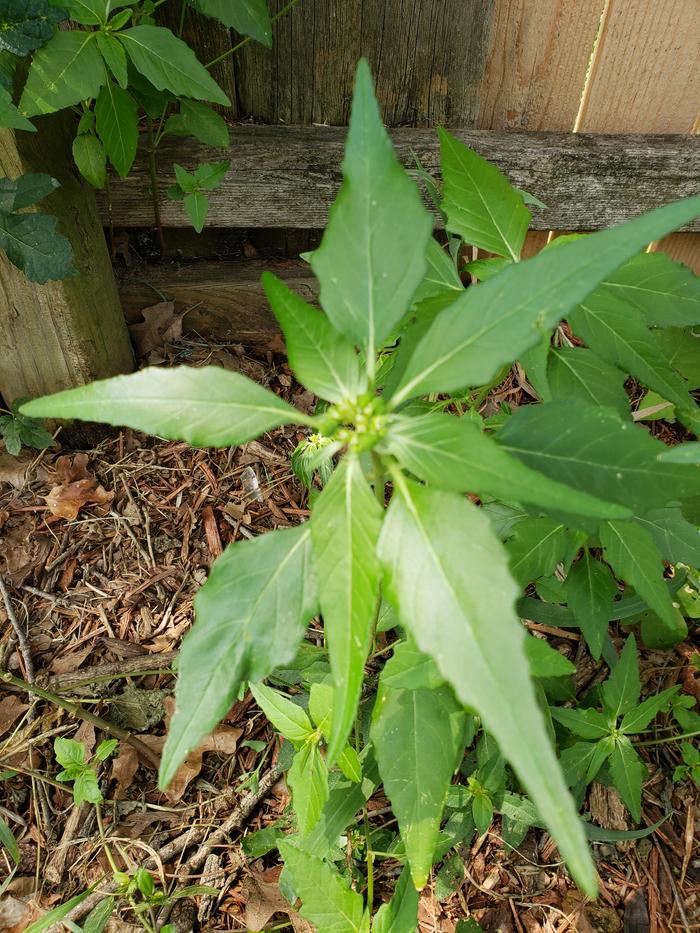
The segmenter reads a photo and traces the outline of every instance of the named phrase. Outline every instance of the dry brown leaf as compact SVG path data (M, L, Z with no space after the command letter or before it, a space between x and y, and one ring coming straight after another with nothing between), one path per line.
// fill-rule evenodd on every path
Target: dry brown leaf
M35 914L38 914L38 910L33 910L31 905L23 900L10 895L0 897L0 929L5 933L13 932L18 933L26 928L35 918Z
M83 506L89 503L100 505L106 505L111 502L114 496L114 492L108 492L93 479L83 479L64 485L58 485L53 487L45 498L49 510L54 516L71 521L76 519L79 511Z
M145 356L153 351L177 340L182 336L182 315L175 315L175 304L171 301L164 301L142 310L143 322L130 325L129 329L139 356Z
M20 698L15 694L10 694L0 701L0 736L11 727L29 707L26 703L22 702Z
M53 659L50 666L50 670L52 674L62 674L77 671L86 658L94 651L94 645L90 644L78 650L70 650L56 658Z
M3 449L0 453L0 487L4 482L15 488L21 488L28 479L28 471L36 456L36 452L22 451L18 456L13 456ZM44 479L48 475L46 469L40 465L36 472L36 478Z
M270 882L265 879L266 873L262 875L250 872L245 883L245 915L246 929L250 931L262 930L274 914L281 913L287 915L296 933L312 933L314 928L298 914L281 893L279 886L276 881Z
M117 782L113 795L115 800L121 800L125 799L125 793L132 783L139 765L139 760L136 751L129 745L121 741L118 755L112 759L110 779Z

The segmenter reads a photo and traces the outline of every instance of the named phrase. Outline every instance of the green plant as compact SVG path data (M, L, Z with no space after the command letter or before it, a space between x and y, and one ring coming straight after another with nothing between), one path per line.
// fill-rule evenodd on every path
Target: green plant
M168 197L174 200L183 200L185 209L195 230L199 233L203 228L209 206L209 202L205 192L216 189L220 184L229 168L229 161L211 164L203 164L198 166L194 173L187 172L182 166L175 163L174 167L177 183L168 190Z
M62 765L63 769L57 776L58 781L73 781L72 792L75 803L79 805L85 801L95 804L101 803L103 798L99 785L96 769L96 765L108 759L116 749L119 741L115 739L105 740L98 745L92 760L85 761L86 752L83 743L74 740L59 737L54 740L54 753L58 762Z
M59 186L56 180L45 174L24 174L12 180L8 178L0 178L0 245L12 263L25 273L31 281L42 284L52 279L62 279L76 274L72 261L72 251L69 241L56 230L57 221L55 217L35 211L24 210L49 195Z
M282 424L307 425L317 437L302 453L307 481L340 457L313 503L310 522L228 546L195 599L196 621L182 645L174 716L163 755L160 782L165 787L184 757L227 711L246 683L291 746L286 758L298 831L277 843L285 862L285 889L320 931L411 931L418 897L434 861L498 807L516 828L544 820L581 888L594 895L597 881L582 827L556 758L545 696L560 702L568 696L571 663L526 635L518 619L544 609L583 633L614 667L617 657L606 630L608 621L649 611L641 624L644 637L669 643L686 629L664 577L662 553L697 547L686 534L686 508L700 492L698 467L664 459L666 448L618 408L567 392L484 422L478 406L517 359L529 374L546 372L557 349L551 334L632 264L646 245L700 213L700 197L678 202L609 230L560 244L523 263L518 259L529 217L523 198L493 167L445 133L441 134L445 217L453 234L508 257L491 278L464 290L451 257L440 249L417 189L397 160L379 115L367 64L359 64L341 185L321 246L311 255L323 313L302 300L271 274L262 281L285 337L290 365L300 381L329 404L311 417L240 375L215 368L151 369L30 402L22 410L34 416L98 419L205 446L237 445ZM373 865L380 854L365 810L366 899L334 864L337 841L380 782L391 802L401 836L392 854L407 864L391 901L370 920L374 905ZM505 779L532 799L503 789L503 771L486 757L457 792L450 785L478 725L496 743L515 775ZM321 657L295 659L310 619L321 613L331 677ZM666 380L677 387L676 411L693 421L697 409L681 375L667 366ZM366 660L384 658L375 636L390 630L392 655L376 677L365 671ZM578 588L568 580L581 563L595 584ZM617 602L610 565L631 591ZM523 586L534 581L547 601L521 596ZM261 683L267 677L288 687L286 695ZM564 607L568 590L576 592L574 611ZM480 508L463 494L479 495Z
M202 65L186 43L169 29L156 24L155 13L165 0L66 0L59 5L51 0L3 0L0 27L0 126L31 132L37 131L30 118L70 108L79 118L72 150L77 169L97 189L106 186L108 161L120 177L127 177L136 156L141 125L145 126L156 224L161 236L156 151L166 135L187 135L213 147L228 148L229 132L225 120L204 101L226 106L231 103L207 70L220 59ZM252 38L270 47L272 23L264 0L182 0L181 33L187 4L245 36L228 54ZM212 189L210 166L201 166L195 171L196 186L184 188L186 210L198 232L204 223L206 200L200 189ZM17 249L8 249L6 237L1 237L0 245L17 265ZM62 277L58 253L55 246L52 277ZM59 25L69 18L81 28L62 32ZM18 104L13 103L20 72L25 73ZM27 59L28 68L16 68L21 59Z
M44 449L53 445L54 441L52 436L37 419L21 414L19 410L22 404L28 401L27 397L14 400L11 410L0 410L0 436L3 440L7 451L13 455L17 455L23 445L37 449Z

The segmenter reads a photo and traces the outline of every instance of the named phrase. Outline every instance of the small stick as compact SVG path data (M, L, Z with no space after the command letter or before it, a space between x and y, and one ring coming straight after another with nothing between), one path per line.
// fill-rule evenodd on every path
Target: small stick
M126 676L168 672L170 666L177 655L175 651L159 653L147 653L113 662L97 665L80 670L44 679L40 674L39 682L42 686L58 693L69 693L74 687L117 679Z
M35 677L35 673L28 638L24 629L20 624L14 611L11 600L2 575L0 573L0 590L8 618L17 638L20 650L24 663L28 682L33 684Z

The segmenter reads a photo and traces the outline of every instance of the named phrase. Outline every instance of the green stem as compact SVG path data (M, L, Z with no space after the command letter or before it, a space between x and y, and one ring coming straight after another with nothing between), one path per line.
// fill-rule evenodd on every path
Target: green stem
M153 131L153 121L151 117L147 115L147 142L148 162L155 224L159 242L161 257L165 256L166 249L159 202L159 190L157 173L156 154L156 148L154 144Z
M367 905L371 914L372 910L374 897L374 854L372 850L371 843L370 828L367 807L363 804L363 816L365 836L367 874Z
M234 46L211 61L204 66L209 69L232 55L237 51L252 41L252 37L247 36ZM300 0L291 0L270 20L274 24L294 7Z
M113 873L116 875L119 871L107 840L102 817L101 808L99 804L95 805L96 816L100 840Z
M650 746L680 741L700 735L700 730L692 732L663 738L654 740L649 740L635 743L636 746Z
M39 697L68 712L75 717L86 721L128 743L154 766L158 768L160 763L158 757L147 745L137 738L114 724L105 720L86 710L77 704L43 689L33 683L29 683L6 672L0 672L0 681L7 683L32 695Z

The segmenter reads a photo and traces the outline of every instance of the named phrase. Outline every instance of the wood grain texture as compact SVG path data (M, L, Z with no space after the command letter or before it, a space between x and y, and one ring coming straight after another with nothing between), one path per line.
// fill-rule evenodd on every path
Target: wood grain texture
M86 383L95 379L130 371L133 367L133 354L92 189L79 181L71 169L70 140L75 125L65 114L37 119L38 133L14 135L10 130L0 130L0 174L13 177L28 171L48 172L61 182L61 187L41 202L40 209L57 216L59 229L71 242L74 264L79 273L76 277L40 285L32 283L0 253L0 331L3 351L0 360L0 392L8 404L16 397L35 396ZM74 442L85 432L76 427L72 435Z
M534 212L532 229L561 229L590 230L615 224L672 200L696 193L700 168L700 151L691 137L497 133L460 130L455 135L501 167L513 183L544 199L550 210ZM345 129L329 127L277 127L246 125L237 127L231 147L231 169L218 190L212 193L207 225L223 227L318 228L325 226L328 208L339 186ZM149 226L152 216L148 195L149 180L145 162L138 161L127 179L112 181L112 215L115 226L128 227ZM416 155L428 172L439 174L437 135L431 130L400 128L391 131L399 156L410 171ZM189 140L172 139L162 144L161 165L177 162L189 168L210 158L209 150ZM189 225L181 203L164 200L162 208L164 226ZM163 191L171 180L165 173L160 179ZM700 230L700 219L688 228ZM100 203L106 217L104 197Z
M609 0L599 49L580 123L581 132L697 133L698 109L700 102L700 2L693 0ZM666 238L658 247L677 260L685 262L700 274L700 236L683 234Z
M251 43L238 53L236 68L239 113L261 123L346 125L349 113L353 79L358 59L366 55L372 69L384 118L388 125L408 124L422 126L446 123L457 126L474 126L478 107L478 89L482 81L493 0L304 0L277 22L271 51ZM283 0L271 0L270 8L273 15L283 7Z
M568 132L572 129L578 108L588 61L595 37L604 0L493 0L487 61L478 91L479 103L475 125L482 129Z

